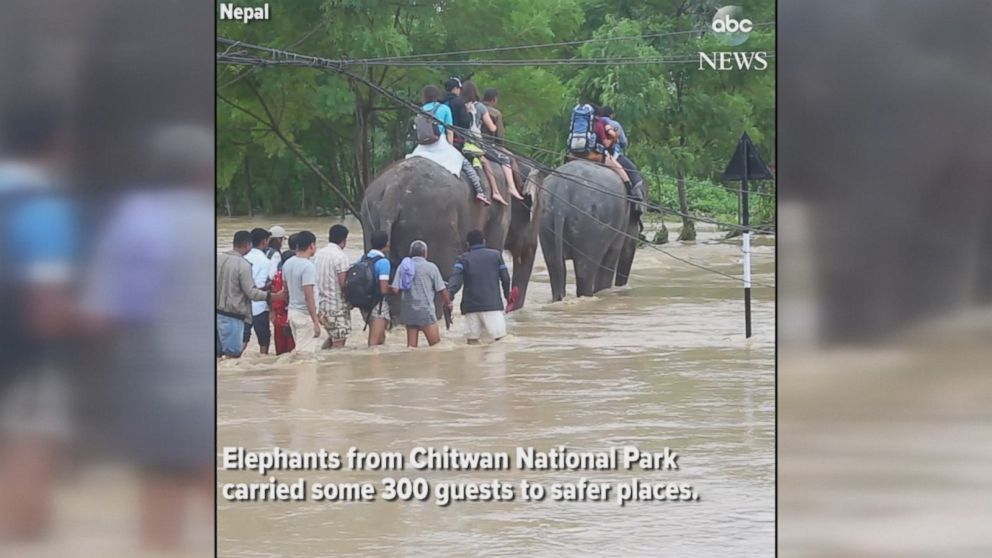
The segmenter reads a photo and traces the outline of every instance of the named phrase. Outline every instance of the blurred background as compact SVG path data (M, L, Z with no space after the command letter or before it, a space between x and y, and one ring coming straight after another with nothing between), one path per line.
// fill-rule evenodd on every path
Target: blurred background
M992 405L992 347L992 75L990 71L992 3L983 0L834 2L791 0L778 3L779 195L778 527L781 556L992 556Z
M0 556L75 556L212 555L213 546L213 500L214 372L212 332L214 142L213 137L213 4L188 1L133 2L110 0L36 2L13 0L4 2L0 30L0 309Z

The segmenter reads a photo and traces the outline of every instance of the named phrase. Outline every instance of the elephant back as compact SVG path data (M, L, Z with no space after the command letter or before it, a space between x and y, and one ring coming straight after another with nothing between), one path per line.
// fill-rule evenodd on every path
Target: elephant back
M573 204L587 210L594 207L611 212L624 209L626 192L622 181L616 173L604 165L581 159L576 159L558 167L555 172L544 181L545 187L549 194L544 201L546 207L551 208L567 206Z

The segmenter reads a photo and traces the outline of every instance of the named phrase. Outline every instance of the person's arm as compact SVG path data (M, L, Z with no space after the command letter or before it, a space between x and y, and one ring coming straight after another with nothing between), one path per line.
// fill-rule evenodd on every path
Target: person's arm
M391 293L395 294L400 292L400 278L401 272L398 270L395 276L392 284L389 289Z
M387 295L390 291L389 278L391 270L391 266L388 259L383 258L377 261L375 265L375 269L378 273L380 293L383 295Z
M441 105L441 109L438 110L438 116L445 126L445 133L449 144L453 143L454 134L451 128L453 121L452 113L450 107L446 105Z
M301 279L306 305L313 324L314 338L320 337L321 328L318 316L316 304L316 268L313 264L309 264L304 268Z
M461 288L463 281L464 264L461 257L458 257L454 266L454 271L448 282L448 291L452 301Z
M441 296L442 305L441 308L445 310L450 310L452 307L451 298L443 277L436 265L433 268L433 281L434 291Z
M488 111L483 113L482 120L487 129L491 134L495 134L497 130L497 127Z
M320 336L321 327L319 321L316 308L315 296L314 291L315 285L311 284L309 285L304 285L303 289L307 306L313 325L315 338Z
M341 255L336 264L337 282L338 280L339 287L343 288L345 284L347 275L347 271L349 267L349 264L345 256Z
M511 283L507 267L501 255L499 257L499 267L500 281L505 300L509 301L510 297Z
M241 290L247 295L250 300L259 301L263 301L271 302L271 294L264 290L257 288L251 272L251 264L245 261L246 265L239 265L238 276Z

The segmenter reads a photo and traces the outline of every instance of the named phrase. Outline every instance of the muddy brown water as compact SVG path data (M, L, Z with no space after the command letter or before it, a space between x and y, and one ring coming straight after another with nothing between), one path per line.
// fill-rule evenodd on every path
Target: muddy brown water
M694 502L602 502L456 502L444 508L432 502L229 502L218 496L219 556L649 556L768 556L774 552L775 420L775 302L772 288L754 289L754 338L744 340L741 284L679 262L660 252L641 248L635 258L630 285L576 300L571 276L566 301L553 304L544 259L538 256L525 308L509 316L510 337L498 343L468 348L461 337L460 316L438 347L407 350L402 330L392 330L384 347L367 349L357 310L347 348L310 358L259 356L254 338L242 360L221 362L218 369L218 447L344 451L353 445L367 451L407 451L416 446L449 446L467 451L513 451L518 445L546 449L561 445L581 452L631 444L650 452L670 447L679 453L679 471L394 471L380 472L318 471L272 474L281 480L317 482L379 481L382 477L421 477L434 484L446 481L530 480L548 485L586 478L602 482L640 481L690 483L701 498ZM721 241L723 233L701 227L698 242L664 246L670 253L731 274L741 274L740 241ZM227 249L235 230L281 223L290 233L307 227L323 239L333 219L243 219L218 219L218 250ZM754 244L754 281L774 284L774 239L758 238ZM266 481L256 473L220 471L218 483ZM360 226L349 219L352 243L345 252L355 259L361 252Z

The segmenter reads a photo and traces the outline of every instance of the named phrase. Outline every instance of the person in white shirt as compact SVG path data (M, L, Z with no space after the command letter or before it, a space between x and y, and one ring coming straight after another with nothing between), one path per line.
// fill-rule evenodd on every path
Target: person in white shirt
M352 308L345 302L342 290L350 263L343 250L347 244L348 229L339 223L329 229L329 244L317 252L314 259L317 272L318 304L318 317L328 336L322 348L326 349L343 347L351 330L350 316Z
M261 228L256 228L251 231L252 249L244 256L252 266L252 275L256 288L263 289L269 284L269 278L270 260L264 255L269 243L270 232ZM245 349L250 338L251 329L255 331L258 341L261 354L268 354L271 337L269 310L268 302L264 301L252 301L252 328L245 329Z
M282 226L274 225L269 230L270 235L268 247L264 254L269 258L270 264L268 277L270 281L274 279L276 273L282 260L282 256L281 252L283 247L283 243L286 236L286 231Z

